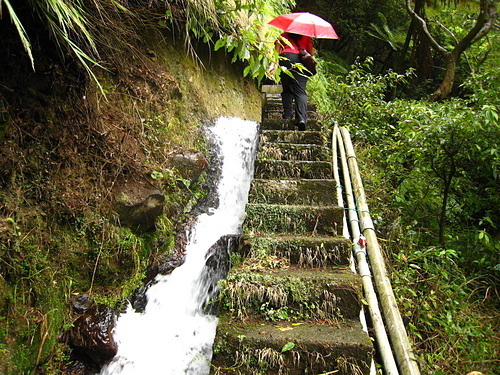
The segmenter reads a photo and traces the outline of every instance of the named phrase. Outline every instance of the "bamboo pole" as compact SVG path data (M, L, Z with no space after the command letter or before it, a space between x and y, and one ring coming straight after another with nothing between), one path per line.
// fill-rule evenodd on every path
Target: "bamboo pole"
M362 232L367 240L367 249L371 267L374 277L376 287L381 303L383 312L399 369L402 375L420 375L416 357L412 349L401 317L387 272L384 258L380 249L376 235L373 223L369 214L366 198L354 151L348 130L342 127L341 132L347 152L348 164L361 218L361 222Z
M380 311L378 299L373 285L370 268L367 261L365 244L358 240L361 235L358 216L354 199L345 148L337 124L335 123L334 134L336 136L335 143L339 142L339 146L344 182L344 187L347 203L349 220L353 242L353 251L357 261L358 273L361 277L363 286L364 296L368 304L368 309L372 323L375 337L375 341L380 355L384 373L386 375L399 375L398 370ZM336 148L333 156L336 156Z
M332 153L333 157L332 159L334 179L336 183L337 200L337 204L340 208L344 206L343 199L343 189L340 180L338 161L337 154L338 156L337 140L340 135L338 125L335 121L335 125L332 134ZM343 217L343 236L346 238L350 238L349 232L348 228L346 214Z

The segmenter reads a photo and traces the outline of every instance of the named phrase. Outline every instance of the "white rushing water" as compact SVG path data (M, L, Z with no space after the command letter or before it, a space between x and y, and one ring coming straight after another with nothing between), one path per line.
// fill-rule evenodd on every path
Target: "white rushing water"
M256 122L238 119L219 118L214 125L207 128L212 143L217 144L220 151L218 158L222 161L222 172L218 187L219 206L211 210L210 214L201 214L188 236L185 262L169 275L159 275L147 293L148 301L144 313L138 313L129 306L126 312L119 317L114 333L114 338L118 345L118 352L114 359L102 369L101 375L178 375L183 374L202 375L210 373L211 347L215 336L217 317L203 313L202 305L205 300L201 276L205 265L207 250L224 235L240 235L251 180L253 176L253 160L257 142L258 126Z

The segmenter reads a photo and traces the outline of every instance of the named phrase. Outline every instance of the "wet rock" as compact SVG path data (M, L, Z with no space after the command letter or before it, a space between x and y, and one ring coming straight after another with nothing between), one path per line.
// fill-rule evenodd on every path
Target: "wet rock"
M145 311L145 308L147 304L147 296L146 294L148 290L150 285L148 284L149 285L144 285L136 289L133 294L130 302L135 311L139 312L141 313Z
M226 277L230 267L229 254L237 250L239 243L239 236L228 235L222 237L211 246L207 253L205 266L201 278L202 280L200 284L204 290L201 295L205 296L205 302L203 305L203 313L216 316L218 313L218 301L217 297L220 291L219 281Z
M93 305L93 302L89 294L84 293L73 296L71 300L73 310L79 314L82 314Z
M160 191L146 182L142 183L138 182L129 182L122 187L116 196L115 210L119 216L121 224L129 227L134 230L145 232L151 231L155 229L155 222L157 217L163 213L165 197Z
M183 251L179 251L169 254L158 254L148 267L147 274L144 285L136 289L131 297L130 302L135 311L140 312L144 312L147 302L147 291L151 285L155 284L155 278L158 274L163 275L168 275L176 268L180 266L184 263L185 257Z
M90 308L74 322L73 326L69 331L69 344L83 352L96 364L102 365L112 358L113 358L117 351L117 346L112 336L112 330L116 323L116 315L114 311L106 306L102 305L95 305Z
M176 169L181 175L185 179L192 180L190 181L196 180L199 176L208 166L208 162L204 156L204 155L197 151L191 150L183 150L178 152L170 154L167 158L167 166L171 168Z

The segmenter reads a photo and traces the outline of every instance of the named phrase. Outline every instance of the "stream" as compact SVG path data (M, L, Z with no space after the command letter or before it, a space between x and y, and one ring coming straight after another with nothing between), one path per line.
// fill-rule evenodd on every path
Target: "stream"
M228 247L234 245L235 239L241 234L250 183L253 177L254 163L258 134L258 123L235 118L218 118L213 125L206 127L207 139L216 151L216 160L220 161L221 174L217 185L218 207L210 207L207 212L199 215L187 236L186 255L185 262L168 275L158 275L154 283L147 292L147 304L143 313L136 312L129 304L126 312L119 316L114 332L114 338L118 346L117 354L101 371L101 375L140 375L151 374L178 375L183 374L204 375L209 373L212 349L218 318L204 308L217 291L217 281L224 277L223 272L216 269L219 265L217 252L222 252L222 258L228 260Z

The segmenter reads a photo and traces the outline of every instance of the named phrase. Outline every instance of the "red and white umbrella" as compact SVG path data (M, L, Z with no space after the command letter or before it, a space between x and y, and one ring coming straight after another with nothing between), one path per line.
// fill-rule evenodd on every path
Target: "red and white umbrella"
M318 16L307 12L299 12L297 13L293 13L281 15L273 19L269 24L287 32L318 38L331 39L340 39L330 23Z

